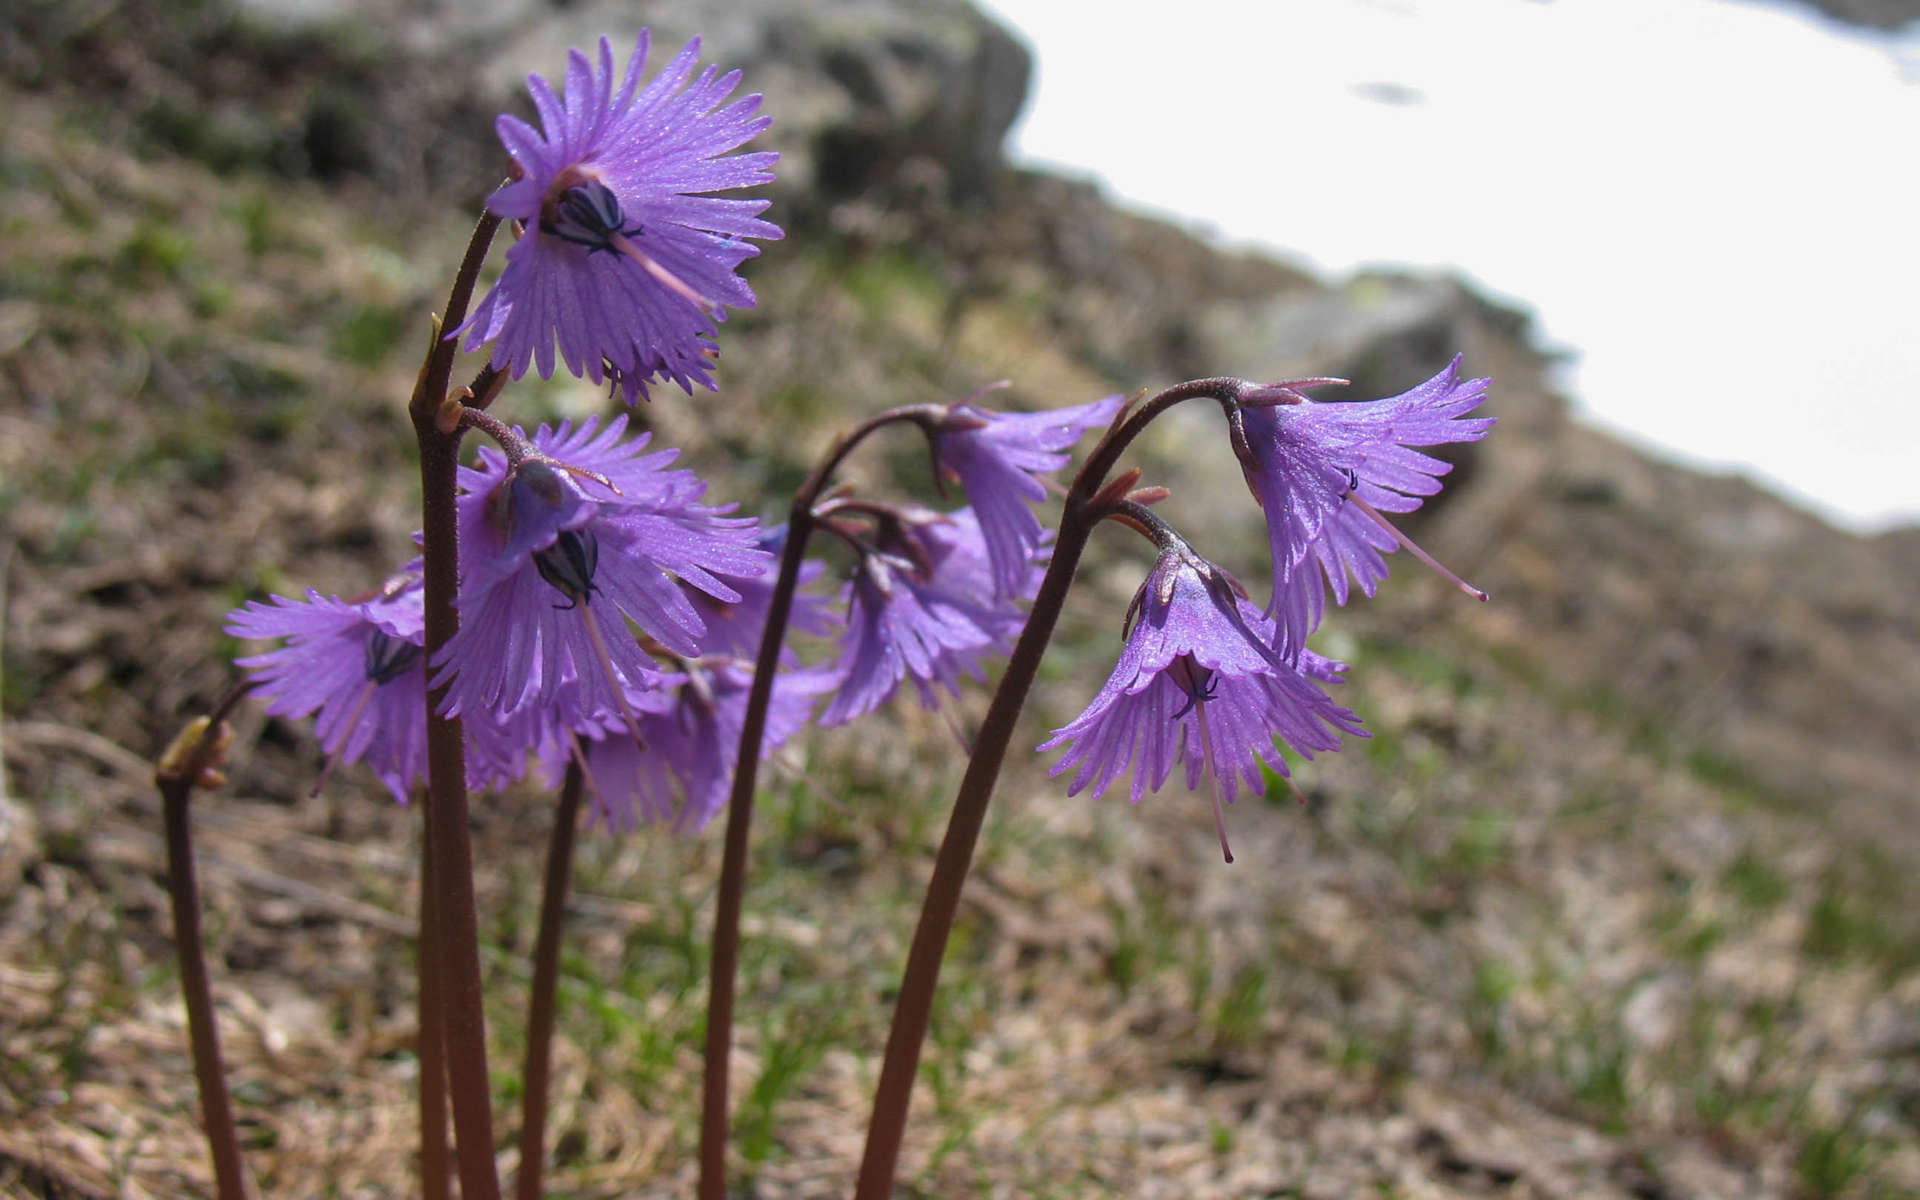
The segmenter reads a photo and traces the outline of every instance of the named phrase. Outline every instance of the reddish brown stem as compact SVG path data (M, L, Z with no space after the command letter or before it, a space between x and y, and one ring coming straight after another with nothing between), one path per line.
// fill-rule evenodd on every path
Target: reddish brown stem
M156 784L163 798L163 819L168 859L168 886L194 1065L219 1200L246 1200L247 1192L231 1102L226 1085L204 951L197 881L191 843L190 806L192 792L219 753L221 724L226 714L250 688L242 684L225 696L185 752L176 757L171 750L156 773Z
M429 779L426 806L427 840L437 900L436 925L422 927L423 939L439 939L433 952L444 991L444 1036L457 1165L463 1200L499 1200L500 1188L495 1164L485 1037L484 994L480 967L462 728L459 720L439 715L446 686L430 687L426 702ZM443 332L460 324L498 219L486 213L479 221L423 364L409 408L419 448L422 477L422 548L426 659L431 665L457 630L458 557L456 487L460 430L441 432L435 418L447 394L455 346Z
M441 982L443 969L438 956L439 939L430 932L438 928L438 891L430 838L423 825L421 843L420 935L417 940L419 1098L422 1193L424 1200L451 1200L452 1159L449 1152L446 1050L444 1026L445 1004Z
M551 1046L555 1024L560 950L584 778L578 760L569 763L557 805L546 868L529 1003L519 1170L516 1189L519 1200L540 1200L543 1192L545 1130L550 1088Z
M893 1182L917 1069L929 1022L941 963L993 789L1023 703L1052 634L1093 521L1082 518L1070 498L1051 558L1028 620L975 739L972 756L937 856L903 976L877 1088L855 1196L857 1200L885 1200L893 1195Z

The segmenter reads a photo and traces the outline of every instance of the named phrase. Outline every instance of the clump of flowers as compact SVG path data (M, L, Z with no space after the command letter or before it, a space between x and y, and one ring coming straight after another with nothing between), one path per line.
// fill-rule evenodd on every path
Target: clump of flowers
M605 38L593 57L573 51L560 88L529 78L538 126L504 115L496 124L513 177L491 196L468 258L479 263L503 221L512 239L500 277L465 317L473 272L459 276L409 403L425 480L418 557L365 597L252 600L227 616L229 633L281 644L237 660L277 716L314 718L328 764L364 762L402 803L425 784L420 1012L422 1056L424 1113L451 1096L462 1196L497 1197L468 817L468 788L502 792L528 772L559 786L527 1041L520 1194L541 1195L547 1067L573 827L584 794L590 821L617 835L663 826L693 837L724 812L726 828L713 927L700 1185L703 1200L724 1197L728 1062L748 832L761 760L809 731L875 717L905 684L951 721L970 760L906 968L856 1195L888 1196L941 957L1001 763L1090 536L1113 523L1146 536L1155 558L1124 616L1118 662L1084 711L1045 741L1069 795L1127 784L1134 802L1180 773L1189 790L1207 789L1222 854L1231 863L1225 806L1292 774L1284 750L1309 760L1367 732L1332 695L1349 668L1307 647L1332 598L1375 594L1391 551L1405 547L1477 597L1389 523L1438 492L1449 464L1418 449L1485 437L1486 379L1460 379L1460 360L1398 397L1324 404L1305 393L1340 381L1201 379L1128 402L1116 395L1038 413L990 408L987 388L952 404L907 405L868 416L837 441L792 498L787 525L767 528L707 499L708 484L620 417L522 429L490 411L510 380L565 367L635 403L658 381L712 389L715 340L727 310L755 303L738 269L781 230L760 217L767 200L730 194L771 181L772 151L738 152L768 126L756 96L730 101L740 77L699 65L697 38L649 79L645 33L622 72ZM1212 400L1269 532L1271 594L1262 605L1151 507L1170 496L1118 464L1135 439L1175 405ZM922 436L943 509L859 494L834 480L845 459L881 431L906 426ZM222 1194L241 1195L237 1147L219 1077L204 967L182 972ZM992 701L971 733L959 715L971 684L999 674ZM425 1193L451 1194L432 1149L445 1131L425 1128ZM488 355L469 386L451 385L460 346ZM1069 485L1049 479L1096 430L1097 438ZM837 557L843 580L837 599L807 591ZM791 630L837 646L818 663ZM1041 519L1051 486L1064 495L1057 525ZM460 465L466 435L488 442ZM190 889L190 861L172 879Z

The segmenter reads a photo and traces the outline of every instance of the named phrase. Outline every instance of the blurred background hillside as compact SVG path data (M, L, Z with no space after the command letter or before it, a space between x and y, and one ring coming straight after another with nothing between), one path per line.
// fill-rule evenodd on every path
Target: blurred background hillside
M1449 277L1385 270L1329 279L1114 208L1093 185L1008 166L1002 149L1033 69L1026 46L959 0L652 4L656 47L702 32L708 55L765 94L782 165L771 216L789 231L745 271L762 302L726 324L720 395L662 393L638 418L746 511L771 516L837 429L875 410L1011 380L1010 405L1057 406L1201 375L1344 375L1358 399L1402 391L1462 351L1500 421L1411 531L1494 600L1474 606L1404 561L1379 600L1333 614L1321 648L1353 664L1345 695L1375 736L1298 770L1306 807L1280 786L1232 814L1237 864L1222 867L1204 802L1175 787L1140 804L1070 798L1030 755L1004 779L949 964L906 1160L908 1196L1920 1196L1920 751L1920 527L1850 535L1743 481L1681 470L1573 421L1525 312ZM366 589L409 553L418 491L401 406L475 209L503 170L492 115L525 109L525 72L559 75L567 47L638 31L628 6L507 0L465 7L344 0L18 0L0 29L0 750L0 1191L78 1197L202 1195L209 1190L170 942L151 755L235 679L221 614L252 595ZM308 799L319 758L310 729L244 710L231 786L197 808L217 997L251 1164L264 1196L405 1195L413 1146L411 1000L414 820L357 770ZM843 1195L856 1161L893 987L961 762L944 721L901 705L886 728L810 735L768 784L749 893L737 1171L759 1197ZM588 838L570 928L550 1186L565 1196L681 1196L691 1181L706 933L718 838ZM546 800L526 792L479 805L481 892L502 1105L512 1100ZM1134 459L1175 494L1161 508L1203 552L1258 580L1266 538L1210 411L1162 422ZM1019 736L1035 745L1099 687L1145 560L1125 535L1098 543ZM528 379L500 408L523 422L607 411L593 387ZM903 438L854 468L865 484L923 495L923 451Z
M1573 416L1694 467L1745 473L1847 528L1871 533L1920 520L1920 482L1909 469L1920 438L1920 349L1908 281L1920 272L1910 215L1920 208L1920 161L1891 151L1894 131L1920 127L1920 21L1901 31L1836 20L1807 4L1706 0L1330 0L1310 5L1243 5L1234 0L1190 0L1174 24L1152 0L1110 0L1097 23L1046 0L997 0L1000 11L1038 51L1030 105L1009 139L1015 162L1094 177L1126 204L1200 223L1216 236L1341 275L1380 264L1450 272L1531 312L1536 339L1565 350L1555 377L1571 398ZM1115 71L1150 46L1142 71Z

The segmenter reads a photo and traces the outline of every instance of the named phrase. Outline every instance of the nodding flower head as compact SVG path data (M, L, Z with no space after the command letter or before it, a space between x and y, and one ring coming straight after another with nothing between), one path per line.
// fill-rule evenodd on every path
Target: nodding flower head
M758 216L768 201L710 195L770 183L776 153L730 153L767 128L757 95L726 104L740 77L708 66L695 77L700 42L692 40L659 74L642 84L650 37L644 31L623 75L616 75L611 44L601 38L596 61L572 50L561 92L536 75L528 83L541 128L503 114L495 127L519 174L489 198L488 208L520 230L500 278L460 328L469 349L492 344L492 363L518 378L533 364L544 379L554 371L556 342L568 370L597 382L609 379L629 403L648 396L648 382L668 379L690 393L695 384L711 389L716 326L728 308L753 307L755 297L736 269L759 251L745 238L778 239L782 231Z
M980 522L967 508L947 514L905 509L879 546L863 553L848 586L846 628L838 668L843 681L820 718L823 726L841 725L880 706L904 680L911 679L928 709L940 704L936 685L957 696L961 677L980 677L985 657L1009 648L1025 619L1020 609L998 595ZM1037 580L1039 570L1028 565L1029 579Z
M236 637L285 640L281 648L237 660L269 702L269 713L296 718L316 713L316 733L329 759L313 789L318 792L339 764L365 761L402 804L426 770L424 636L421 586L417 571L409 569L371 596L349 601L308 590L304 601L274 595L269 602L251 602L229 613L225 630ZM531 743L494 724L482 723L469 729L468 782L483 787L517 776Z
M1214 780L1213 811L1223 853L1229 862L1222 800L1231 804L1242 784L1255 791L1263 787L1262 763L1284 776L1289 770L1276 749L1276 738L1303 755L1339 748L1341 732L1360 734L1358 717L1330 700L1319 684L1339 681L1342 665L1305 651L1298 665L1285 662L1272 650L1273 627L1224 572L1180 546L1165 549L1128 609L1125 643L1115 669L1084 712L1040 747L1043 751L1072 743L1051 774L1075 770L1069 795L1091 785L1098 796L1131 768L1131 799L1160 789L1176 762L1183 762L1188 789L1197 789L1208 775Z
M644 751L617 727L586 730L579 742L594 813L613 831L626 831L643 822L669 822L679 829L698 831L723 809L732 786L735 761L753 675L752 665L738 660L705 658L683 663L681 670L664 677L661 689L633 697ZM824 670L782 670L775 679L763 735L762 756L771 754L807 724L816 696L837 681ZM565 747L543 749L551 773L557 774Z
M1124 397L1110 396L1081 406L1034 413L996 413L965 402L949 406L946 417L933 425L933 451L941 476L960 482L977 517L992 568L992 580L1002 597L1020 597L1043 536L1043 528L1030 505L1045 500L1047 491L1037 476L1060 469L1069 460L1067 452L1087 430L1108 423L1121 406Z
M1387 522L1381 513L1408 513L1438 491L1450 464L1409 447L1479 440L1495 422L1466 416L1485 400L1488 379L1459 380L1459 357L1448 368L1409 391L1387 399L1353 403L1318 403L1281 384L1244 395L1240 415L1246 442L1237 448L1248 484L1266 514L1272 558L1273 592L1268 612L1277 619L1276 644L1288 657L1296 657L1323 615L1325 591L1330 587L1338 604L1347 603L1349 573L1363 594L1371 596L1388 571L1382 553L1404 546L1477 599L1486 597L1436 564Z
M445 708L451 715L482 711L505 717L530 705L559 705L561 726L575 729L609 713L627 712L625 694L652 686L661 672L625 626L630 621L667 651L687 657L698 656L706 626L685 592L694 589L726 603L741 598L723 579L763 572L771 557L754 544L754 523L697 503L706 488L690 471L666 469L675 452L644 453L645 435L621 443L624 417L597 431L596 422L535 431L511 457L483 447L477 467L461 469L461 627L435 662L436 681L450 681Z

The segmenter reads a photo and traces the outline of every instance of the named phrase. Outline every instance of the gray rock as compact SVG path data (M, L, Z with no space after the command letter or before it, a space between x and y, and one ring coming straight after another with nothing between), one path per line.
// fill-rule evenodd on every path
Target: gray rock
M607 0L561 5L529 0L486 0L470 5L418 0L396 5L379 0L236 0L239 13L256 28L277 36L370 39L444 77L462 78L447 63L477 64L460 83L470 107L526 110L525 79L530 72L558 81L570 47L588 48L606 34L623 62L644 23L653 33L652 65L663 64L689 37L701 36L704 61L743 72L746 89L764 94L777 122L763 143L782 152L782 205L851 196L871 188L916 159L934 163L945 199L977 201L1002 166L1002 144L1025 99L1032 64L1029 50L963 0L669 0L640 9Z

